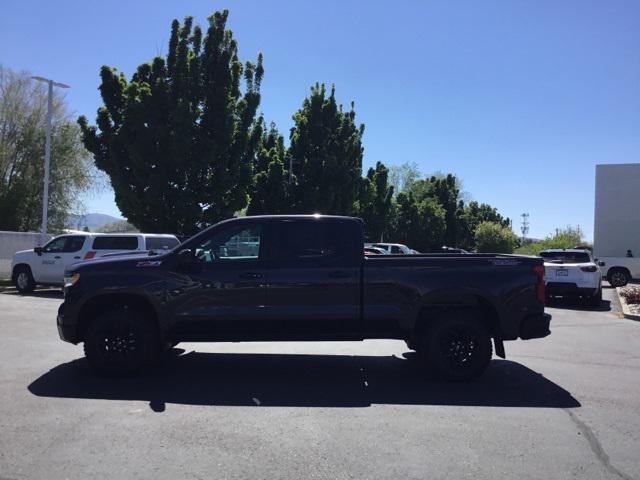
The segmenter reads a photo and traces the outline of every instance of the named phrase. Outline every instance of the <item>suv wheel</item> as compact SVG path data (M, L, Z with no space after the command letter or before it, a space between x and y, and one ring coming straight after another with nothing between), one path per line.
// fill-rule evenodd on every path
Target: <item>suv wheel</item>
M156 328L139 312L125 308L119 308L105 313L96 318L89 324L84 337L84 351L90 365L97 373L116 376L133 374L154 363L161 351Z
M434 319L434 323L427 328L423 337L420 352L427 367L439 378L449 381L467 381L477 378L485 371L489 364L492 356L492 348L490 335L484 325L469 312L458 311L449 313L445 318Z
M624 269L617 268L608 273L608 277L609 283L614 287L621 287L625 286L629 282L630 278L628 273Z
M35 284L30 267L22 265L15 268L13 276L13 282L16 288L19 293L30 293L35 289Z

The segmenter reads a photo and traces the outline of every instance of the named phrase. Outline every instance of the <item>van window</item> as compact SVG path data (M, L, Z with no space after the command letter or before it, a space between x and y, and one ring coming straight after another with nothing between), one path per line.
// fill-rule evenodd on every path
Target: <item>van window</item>
M171 237L145 237L146 250L168 250L172 249L181 243L175 238Z
M99 236L94 239L92 250L136 250L138 247L138 238L135 236Z

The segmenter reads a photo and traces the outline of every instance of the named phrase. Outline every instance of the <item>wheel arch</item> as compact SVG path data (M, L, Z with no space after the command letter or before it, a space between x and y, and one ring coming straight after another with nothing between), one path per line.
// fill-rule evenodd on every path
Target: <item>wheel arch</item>
M86 330L91 320L100 314L114 308L129 308L137 311L143 314L145 318L156 327L161 338L163 335L160 326L160 312L150 299L138 293L124 292L115 292L97 295L90 298L83 304L78 311L78 325L77 329L79 342L84 340Z
M457 289L434 292L424 297L416 316L413 334L417 339L428 326L430 321L434 321L445 312L449 313L458 309L473 310L475 316L485 327L496 343L501 343L502 339L501 330L501 324L502 314L496 302L481 292L470 290L462 290Z

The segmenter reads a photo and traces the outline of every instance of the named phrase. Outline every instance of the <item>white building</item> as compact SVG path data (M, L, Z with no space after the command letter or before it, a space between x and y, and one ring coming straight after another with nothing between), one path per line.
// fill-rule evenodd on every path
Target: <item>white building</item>
M594 253L596 257L625 257L628 249L632 251L634 257L640 257L640 163L633 164L596 165L594 233Z

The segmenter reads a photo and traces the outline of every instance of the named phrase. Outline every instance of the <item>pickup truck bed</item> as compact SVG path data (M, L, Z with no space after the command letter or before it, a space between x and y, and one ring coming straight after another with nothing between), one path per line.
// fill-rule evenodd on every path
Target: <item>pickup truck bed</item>
M74 343L84 342L86 355L97 372L126 373L139 370L158 354L159 346L183 341L358 340L373 338L404 339L438 375L453 380L466 380L478 376L490 364L492 339L497 354L504 357L503 340L539 338L548 335L550 317L544 313L544 271L541 258L485 254L436 254L363 256L362 222L356 218L328 216L260 216L227 220L207 229L164 256L102 259L75 265L66 272L65 302L60 307L57 323L61 339Z

